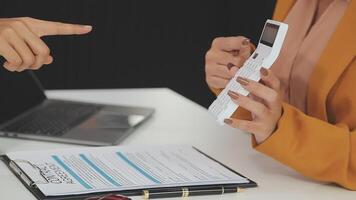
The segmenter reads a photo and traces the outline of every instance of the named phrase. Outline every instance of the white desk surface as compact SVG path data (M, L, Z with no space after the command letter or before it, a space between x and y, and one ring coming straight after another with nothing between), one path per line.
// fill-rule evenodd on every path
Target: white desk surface
M228 127L220 127L204 108L168 89L156 88L158 89L123 89L101 90L77 90L47 91L48 97L78 100L101 103L148 106L156 109L155 115L124 141L122 145L167 144L186 144L195 146L235 170L255 181L260 185L256 188L249 189L242 193L211 196L191 197L192 200L197 199L211 200L215 199L228 200L234 199L241 200L252 200L263 199L268 200L285 199L292 200L309 199L313 200L318 199L328 200L341 199L356 199L356 193L333 185L322 184L303 177L294 171L263 155L252 149L249 135ZM0 166L0 199L10 199L29 200L36 199L32 195L8 169L1 161ZM5 138L0 138L0 153L22 150L28 150L73 147L73 145ZM132 199L142 199L142 197L135 197Z

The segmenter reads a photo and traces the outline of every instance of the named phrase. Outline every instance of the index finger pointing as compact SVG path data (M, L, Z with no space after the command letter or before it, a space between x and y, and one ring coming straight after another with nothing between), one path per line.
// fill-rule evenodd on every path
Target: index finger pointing
M54 22L35 19L29 19L31 20L26 20L25 23L31 28L34 33L40 37L44 36L57 35L79 35L88 33L92 30L92 26L86 25L71 24L58 22Z
M89 33L92 29L92 27L87 25L83 25L69 24L57 22L47 22L42 25L43 35L39 35L41 36L56 35L79 35Z

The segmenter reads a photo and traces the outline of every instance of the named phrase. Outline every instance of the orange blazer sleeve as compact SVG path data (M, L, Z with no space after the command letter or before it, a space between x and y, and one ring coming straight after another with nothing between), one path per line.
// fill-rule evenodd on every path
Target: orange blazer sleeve
M352 190L356 190L356 130L351 130L346 124L340 123L334 125L324 121L309 116L301 112L288 104L284 104L283 107L284 112L278 124L278 128L269 138L259 145L253 140L255 149L274 158L275 159L295 169L306 176L313 178L320 181L336 183L344 187Z

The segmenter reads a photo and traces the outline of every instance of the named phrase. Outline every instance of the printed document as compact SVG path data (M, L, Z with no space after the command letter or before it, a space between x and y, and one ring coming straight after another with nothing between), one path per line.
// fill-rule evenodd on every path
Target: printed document
M119 146L113 147L91 147L59 150L37 151L28 151L8 153L7 156L21 168L40 190L45 196L55 196L73 194L93 193L97 192L130 190L163 187L168 187L223 184L236 183L249 183L247 179L235 173L191 147L183 146L141 147Z

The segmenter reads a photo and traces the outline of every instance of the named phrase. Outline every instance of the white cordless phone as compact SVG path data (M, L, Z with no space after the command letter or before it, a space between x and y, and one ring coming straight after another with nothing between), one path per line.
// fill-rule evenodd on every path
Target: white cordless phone
M241 68L237 72L234 77L229 82L225 88L218 96L215 101L211 104L209 108L209 112L216 118L218 122L222 125L224 124L224 119L231 117L238 107L231 99L227 94L229 90L236 92L242 95L246 96L250 93L244 89L236 80L237 77L242 77L247 78L251 80L258 81L260 80L260 71L261 67L270 68L277 58L279 54L283 44L288 28L287 24L272 20L267 20L264 26L264 28L257 47L254 53L249 57Z

